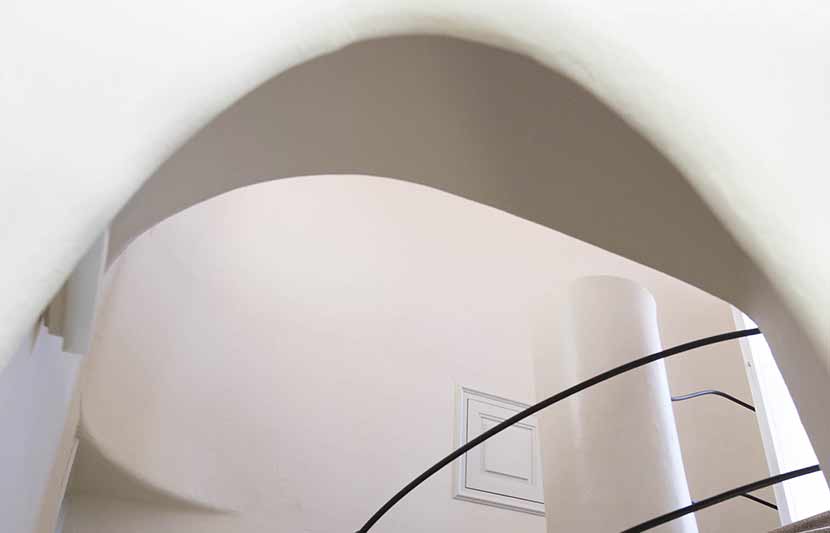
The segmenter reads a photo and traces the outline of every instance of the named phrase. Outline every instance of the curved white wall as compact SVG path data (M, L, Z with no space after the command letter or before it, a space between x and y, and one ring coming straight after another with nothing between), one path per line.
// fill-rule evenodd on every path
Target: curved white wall
M157 532L324 531L354 529L393 492L453 446L453 384L462 384L527 402L533 399L531 320L533 306L552 285L584 274L615 274L648 286L658 302L663 340L668 345L734 328L728 305L672 278L511 215L427 188L393 180L351 176L286 179L238 190L197 206L158 225L136 241L113 267L86 373L83 419L84 440L73 489L68 531L116 533L143 526ZM699 404L678 406L678 423L694 495L702 495L765 476L766 468L754 419L730 406L704 399ZM449 468L410 496L378 525L378 531L544 531L542 518L451 500ZM713 346L669 369L672 386L680 392L714 386L748 397L738 345ZM182 497L239 511L234 515L218 515L108 499L129 497L131 488L102 483L93 461L96 450L151 485ZM702 530L716 532L747 525L760 531L775 526L775 514L742 502L730 502L702 517ZM727 428L735 438L724 444L715 437Z
M407 33L437 33L478 40L526 54L571 76L602 97L669 155L772 282L735 301L765 329L822 462L830 460L830 431L824 421L829 400L830 336L826 328L830 297L830 247L817 233L828 225L825 139L830 135L826 50L830 47L830 6L814 0L775 3L702 1L680 6L652 0L618 3L564 0L529 0L516 5L468 0L368 0L346 4L338 0L245 2L237 6L152 0L125 7L99 0L73 5L16 2L0 27L2 58L11 74L2 78L4 133L0 138L4 182L2 292L8 296L0 301L0 357L4 363L76 263L133 192L193 132L257 84L316 55L366 38Z
M717 207L698 173L673 165L620 117L581 86L529 58L487 46L445 38L424 36L374 40L357 44L290 69L255 90L219 116L160 166L113 222L113 254L154 223L200 200L268 178L348 172L389 176L435 187L506 211L563 232L668 273L720 297L750 313L765 331L817 450L830 449L830 428L823 421L830 395L828 367L820 361L822 329L811 328L792 303L801 295L819 296L821 288L797 289L808 278L800 277L795 285L770 275L769 265L746 253L759 232L737 242L735 201L753 197L757 188L753 174L749 191L731 191L727 209ZM670 133L687 130L689 121L676 121ZM713 116L708 108L693 118ZM778 221L776 231L786 227L787 221ZM810 255L800 255L787 268ZM765 206L771 213L780 203ZM694 139L693 148L706 145ZM773 258L780 263L781 250Z
M539 415L546 502L551 502L547 532L623 530L691 503L690 496L672 404L664 360L659 360L615 378L545 411ZM538 401L580 382L646 354L656 353L663 349L659 332L656 301L647 290L630 280L612 276L587 276L563 284L548 297L534 335L534 355ZM695 515L687 515L657 528L661 533L698 533Z
M62 351L60 338L53 336L38 322L18 350L8 367L0 376L0 504L0 527L3 531L27 533L45 531L44 526L51 527L57 508L51 509L63 495L69 458L61 448L71 449L74 443L78 412L77 405L72 405L77 396L77 385L81 361L79 357ZM61 439L62 432L69 438Z

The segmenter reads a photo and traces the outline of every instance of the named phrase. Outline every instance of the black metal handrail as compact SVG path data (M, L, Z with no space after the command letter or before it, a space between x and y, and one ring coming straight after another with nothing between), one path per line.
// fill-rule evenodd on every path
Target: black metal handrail
M443 458L414 479L400 490L378 509L356 533L367 533L379 519L410 492L443 468L472 449L524 419L583 390L650 363L701 347L729 340L761 334L758 327L744 330L729 332L692 341L645 356L596 375L537 403L509 418L464 444ZM748 492L755 489L748 489L741 492Z
M739 399L732 395L722 391L714 389L707 389L682 395L671 396L671 402L678 402L701 397L708 395L713 395L721 397L730 401L750 411L755 412L756 410L754 406ZM741 494L740 496L757 503L778 511L778 506L764 499L755 496L751 494ZM696 503L694 499L691 503Z
M775 510L778 511L778 506L768 501L748 493L744 494L740 494L739 496L750 500ZM694 504L698 501L693 499L690 501Z
M749 410L754 412L756 411L755 407L727 393L718 390L710 389L698 391L683 395L673 396L671 398L672 402L677 402L696 398L707 395L715 395L731 401Z
M671 512L664 514L623 531L622 533L640 533L694 512L704 509L735 497L742 496L749 492L791 479L820 471L819 464L770 477L712 496Z
M768 507L777 511L778 510L778 506L762 498L757 497L751 494L745 493L747 494L741 494L740 496L760 504Z

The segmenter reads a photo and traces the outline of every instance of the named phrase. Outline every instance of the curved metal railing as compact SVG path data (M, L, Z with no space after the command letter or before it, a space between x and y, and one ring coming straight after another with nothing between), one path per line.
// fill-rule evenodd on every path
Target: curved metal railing
M755 407L727 393L718 390L710 389L690 393L683 395L671 396L672 402L676 402L683 401L707 395L715 395L724 398L745 408L754 412L756 411Z
M714 389L707 389L685 394L670 397L672 402L679 402L709 395L719 396L732 402L750 411L755 412L756 410L754 406L739 399L732 395L722 391ZM746 493L739 496L777 511L778 506L762 498ZM691 503L697 503L693 499Z
M671 512L662 515L623 531L622 533L640 533L656 527L686 515L706 508L736 497L742 496L746 493L794 478L820 471L819 464L770 477L712 496Z
M757 497L751 494L746 493L739 495L744 498L768 507L777 511L778 510L778 506L762 498ZM692 502L695 503L697 502Z
M366 533L393 507L409 493L433 475L472 449L524 419L542 410L586 389L622 374L656 361L698 348L726 341L761 334L759 328L751 328L712 336L689 342L637 359L594 376L537 403L509 418L464 444L437 462L402 488L377 510L356 533ZM791 478L817 471L819 466L809 468L775 476L702 500L691 505L656 518L627 530L622 533L631 533L643 531L697 510L705 508L730 498L744 495L749 492Z

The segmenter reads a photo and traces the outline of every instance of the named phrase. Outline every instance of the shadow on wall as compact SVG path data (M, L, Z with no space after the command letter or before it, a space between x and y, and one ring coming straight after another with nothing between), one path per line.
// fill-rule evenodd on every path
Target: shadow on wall
M160 168L122 211L112 225L110 251L114 259L134 237L174 213L229 190L272 178L333 174L359 174L391 177L434 187L503 210L664 271L729 300L758 278L753 266L688 183L664 157L613 112L572 81L527 58L487 46L441 37L403 37L364 42L303 64L271 80L215 119Z
M359 524L403 482L452 448L454 385L461 384L527 403L534 398L529 326L532 303L557 282L591 274L617 274L648 286L660 304L664 343L673 344L732 328L727 304L668 276L498 210L398 180L357 176L323 176L273 181L233 191L172 217L137 239L112 268L85 380L83 425L85 436L72 493L148 499L132 486L137 478L188 501L210 502L239 511L238 515L200 517L199 533L237 531L244 525L281 522L287 530L339 530L337 524ZM681 432L689 426L696 442L689 455L690 479L698 495L758 478L764 463L753 419L735 411L701 425L697 409L680 414ZM453 530L540 532L545 525L539 518L450 500L451 470L446 469L383 520L396 531ZM679 391L714 386L734 391L746 384L736 346L724 346L708 354L696 354L692 370L673 377ZM761 524L769 517L739 504L710 514L713 521ZM70 523L105 524L106 504L70 518ZM131 476L111 476L100 464L91 447ZM708 430L733 433L729 444L701 436ZM181 531L172 520L155 531ZM709 468L718 461L730 468Z
M0 418L4 438L0 444L0 519L4 531L15 532L37 531L43 513L44 496L51 489L50 482L65 483L63 464L56 460L67 417L72 415L70 408L81 361L79 356L62 352L60 338L52 336L39 323L26 339L7 367L0 374ZM53 466L56 462L59 474L57 481L51 478ZM53 498L60 499L61 494L50 494ZM74 424L72 424L70 437L74 437Z
M114 258L132 239L159 221L183 209L223 192L269 178L338 173L358 173L393 177L434 187L508 212L571 235L670 274L748 310L764 330L774 350L819 453L830 448L830 431L823 422L828 376L816 350L768 282L676 169L618 116L576 84L525 57L482 45L441 37L401 37L364 42L300 65L271 80L228 109L186 144L151 177L113 223L111 249Z

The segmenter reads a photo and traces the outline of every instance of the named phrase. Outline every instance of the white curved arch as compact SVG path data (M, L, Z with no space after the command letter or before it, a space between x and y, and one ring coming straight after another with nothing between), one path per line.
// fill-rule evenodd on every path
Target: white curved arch
M269 77L318 54L370 37L415 32L442 33L489 43L523 53L578 80L648 136L679 168L772 283L735 302L756 317L777 350L786 376L823 460L830 458L830 432L822 422L828 399L821 389L827 383L830 346L826 308L830 308L830 247L821 238L821 230L830 226L825 205L830 105L827 97L830 6L805 0L784 5L704 1L680 8L648 0L623 4L535 0L517 6L457 0L451 2L367 1L347 4L320 0L313 2L249 2L235 6L153 2L123 8L96 1L70 5L17 2L1 28L6 66L2 114L6 128L0 143L5 184L2 208L5 217L1 346L6 357L91 242L148 175L192 133L237 98Z

